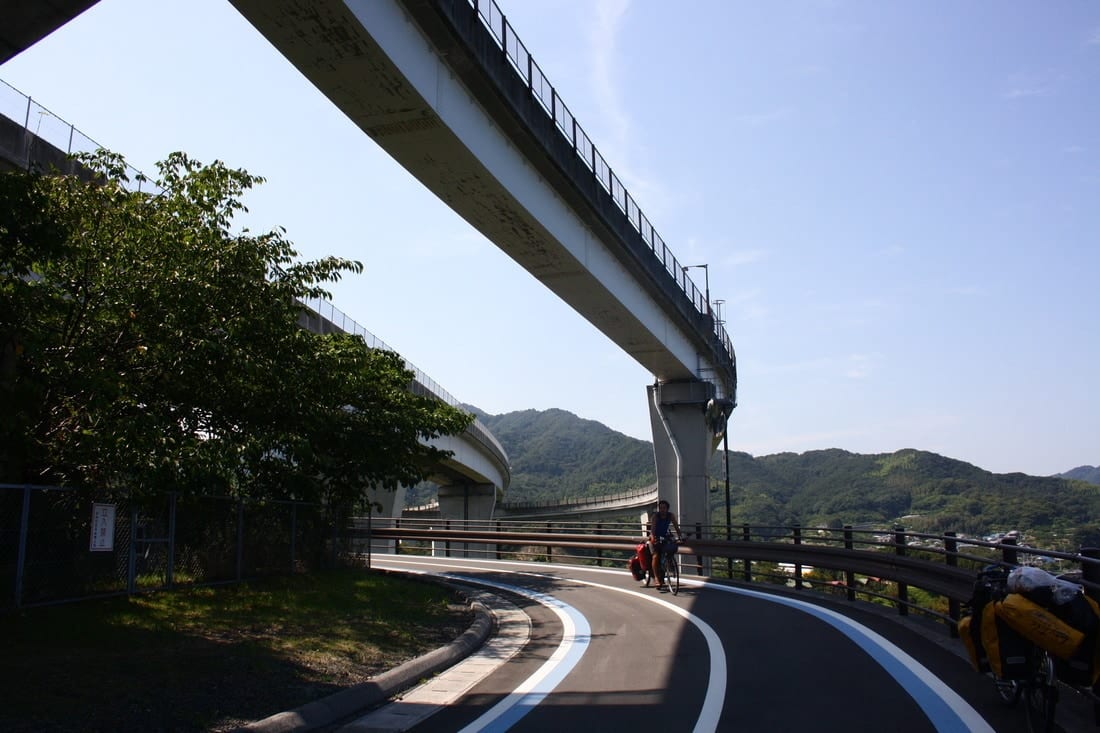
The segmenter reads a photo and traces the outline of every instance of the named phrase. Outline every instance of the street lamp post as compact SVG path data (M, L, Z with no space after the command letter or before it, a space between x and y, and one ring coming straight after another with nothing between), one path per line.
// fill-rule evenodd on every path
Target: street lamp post
M711 305L709 295L709 267L707 263L703 264L680 266L685 276L688 269L695 268L699 268L704 269L705 279L705 289L706 311L707 315L711 316Z
M728 439L728 433L729 427L727 418L727 423L723 432L723 444L725 476L725 498L726 520L726 538L727 542L732 541L731 524L731 504L729 474ZM733 565L732 556L727 556L728 574L731 581L733 577L732 570Z

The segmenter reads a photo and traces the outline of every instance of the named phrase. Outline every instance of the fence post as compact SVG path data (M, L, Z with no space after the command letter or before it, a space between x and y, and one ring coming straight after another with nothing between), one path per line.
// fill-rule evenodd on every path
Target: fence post
M31 490L30 485L23 485L23 501L22 505L15 586L14 590L15 596L15 607L19 608L22 604L24 570L26 558L26 547L29 523L30 494Z
M850 570L845 570L845 580L847 601L856 601L855 584L855 574ZM843 525L844 548L847 550L854 550L853 529L851 525Z
M296 545L297 523L297 502L291 503L291 522L290 551L291 573L296 572ZM369 528L368 526L368 543L369 541Z
M1082 579L1087 582L1096 584L1100 584L1100 564L1093 562L1082 562ZM1100 560L1100 548L1094 547L1082 547L1079 552L1082 557L1093 560ZM1100 601L1100 591L1093 587L1085 586L1085 593L1094 600Z
M899 615L908 616L908 584L898 581L898 609ZM906 540L904 534L904 526L895 526L895 534L894 538L895 550L895 555L903 557L906 555Z
M374 508L373 503L368 503L367 510L367 536L366 559L366 568L370 571L372 564L373 540L372 516Z
M177 492L169 492L168 544L168 555L166 575L166 582L169 589L174 587L175 540L177 501Z
M803 590L802 569L802 564L799 562L795 562L795 590ZM792 526L792 532L793 544L799 547L802 543L801 532L801 528L800 524L796 523Z
M237 510L237 549L236 558L237 580L239 583L243 577L243 555L244 539L243 535L244 523L244 504L243 499L239 499Z
M450 558L451 556L451 545L449 537L445 541L445 557ZM444 530L449 532L450 528L450 520L447 518L444 522Z
M501 545L498 541L495 545L496 557L497 561L502 559L502 554L500 549ZM496 532L499 534L502 530L502 523L498 520L496 523Z
M127 580L127 594L133 594L136 589L136 551L137 535L138 513L136 506L130 498L131 503L130 516L130 538L128 555Z
M596 553L597 567L602 567L603 552L601 548L597 548ZM597 538L602 538L602 529L603 527L602 522L597 522L596 527L596 532Z
M552 546L547 544L546 549L547 560L548 562L552 561ZM550 522L546 522L546 529L548 535L552 532L552 525Z
M743 578L745 582L750 583L752 582L751 560L747 558L743 560ZM751 542L751 532L749 524L743 524L742 529L742 538L744 542Z
M950 567L957 567L957 549L956 532L947 530L944 534L945 564ZM957 599L949 598L948 602L949 616L953 622L949 625L949 633L951 638L958 638L959 634L957 626L960 616L960 603Z
M703 556L700 554L696 554L696 561L697 565L696 574L702 576L703 574ZM695 538L701 540L703 537L701 523L697 522L695 526Z
M1003 561L1008 564L1014 566L1018 565L1018 553L1016 548L1017 540L1015 537L1006 537L1001 539Z

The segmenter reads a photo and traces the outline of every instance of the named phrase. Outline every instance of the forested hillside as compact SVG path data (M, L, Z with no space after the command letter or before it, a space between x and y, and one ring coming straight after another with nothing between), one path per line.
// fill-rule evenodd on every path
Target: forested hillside
M596 421L582 419L564 410L554 409L543 411L529 410L493 416L464 404L463 409L472 410L498 439L508 454L512 467L512 482L507 496L510 501L578 498L624 491L651 484L655 481L652 444L616 432Z
M1047 542L1072 546L1100 541L1100 486L1065 477L1037 477L1020 474L994 474L967 463L928 452L909 449L889 454L864 455L831 448L799 454L783 453L758 457L730 451L731 514L734 524L826 526L902 523L906 528L934 532L952 530L972 537L1015 528ZM513 474L506 501L576 498L644 487L655 481L652 445L562 410L528 410L493 416L466 405L496 435L511 459ZM710 463L712 524L725 523L725 474L721 450Z

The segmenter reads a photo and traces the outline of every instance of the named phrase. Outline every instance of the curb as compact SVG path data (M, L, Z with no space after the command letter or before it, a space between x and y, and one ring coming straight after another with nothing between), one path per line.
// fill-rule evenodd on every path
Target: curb
M238 728L234 733L286 733L309 730L333 724L375 705L460 661L481 646L492 632L494 625L493 616L487 607L474 600L471 605L475 613L475 619L466 631L450 643L359 684L289 711L279 713ZM461 591L457 586L445 583L447 587Z

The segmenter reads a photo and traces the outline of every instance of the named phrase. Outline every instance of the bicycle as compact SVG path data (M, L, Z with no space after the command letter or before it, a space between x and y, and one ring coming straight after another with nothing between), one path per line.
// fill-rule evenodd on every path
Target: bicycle
M656 551L660 552L660 567L665 585L673 595L678 594L680 587L680 570L677 552L678 543L669 539L659 541ZM649 587L652 580L656 580L651 568L647 568L645 586ZM665 550L665 542L672 544L672 550Z
M1050 654L1033 644L1027 653L1024 676L1020 679L1007 679L999 678L991 672L998 695L1004 705L1015 706L1023 698L1027 718L1028 728L1031 733L1051 733L1054 729L1054 723L1059 693L1056 680L1054 663Z
M1058 684L1054 659L1048 651L1005 627L997 626L1000 639L1000 664L992 665L984 655L984 648L977 661L977 667L992 678L997 696L1004 705L1015 706L1023 699L1028 729L1032 733L1052 733L1059 696ZM1003 601L1008 594L1007 585L1008 571L1005 567L991 566L980 572L975 585L975 593L969 605L972 618L979 618L986 604L997 601ZM983 621L996 623L996 618ZM999 675L994 667L1001 669Z
M675 543L671 543L673 549L662 552L661 568L665 583L673 595L677 595L679 591L680 585L679 561Z

